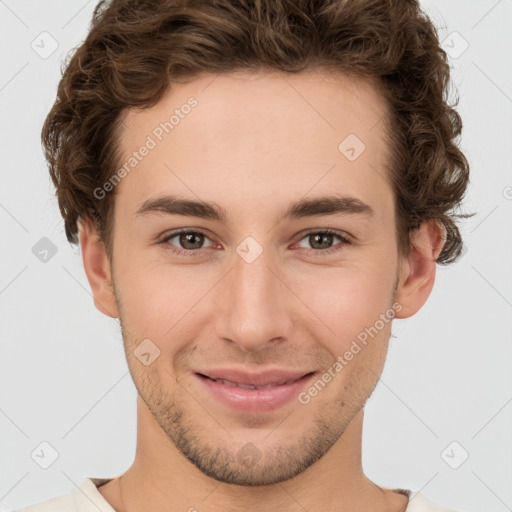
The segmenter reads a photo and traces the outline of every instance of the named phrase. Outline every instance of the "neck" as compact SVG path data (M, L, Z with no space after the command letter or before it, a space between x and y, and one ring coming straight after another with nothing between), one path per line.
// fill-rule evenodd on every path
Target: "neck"
M361 445L364 408L360 410L345 430L343 434L327 453L304 471L292 478L275 484L262 486L245 486L222 483L204 474L177 450L139 398L138 403L138 439L135 459L131 467L123 474L121 484L117 478L99 490L117 511L132 512L145 509L160 512L188 511L219 512L224 510L251 512L261 511L263 503L266 510L295 511L299 508L329 512L361 510L397 511L406 510L407 497L378 487L365 477L361 464Z

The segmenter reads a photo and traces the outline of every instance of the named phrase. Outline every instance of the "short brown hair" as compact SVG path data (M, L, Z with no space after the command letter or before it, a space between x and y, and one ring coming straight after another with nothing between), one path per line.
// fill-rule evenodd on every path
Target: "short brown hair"
M461 117L447 101L450 70L445 51L441 48L435 28L416 0L115 0L98 2L87 38L73 53L67 63L58 87L57 98L43 126L42 141L64 222L67 240L78 244L78 220L87 218L95 222L110 258L113 223L114 191L101 200L93 192L112 177L119 164L119 132L123 111L132 107L148 108L156 104L168 90L173 80L192 78L202 72L221 73L240 70L273 69L294 73L313 68L338 71L370 79L377 85L389 108L386 133L388 138L390 155L387 170L394 188L397 224L396 228L399 252L407 256L411 247L410 233L426 220L437 219L446 229L446 242L437 260L441 264L451 263L461 254L462 238L453 218L472 216L453 214L454 208L460 206L469 181L469 164L454 140L462 131Z

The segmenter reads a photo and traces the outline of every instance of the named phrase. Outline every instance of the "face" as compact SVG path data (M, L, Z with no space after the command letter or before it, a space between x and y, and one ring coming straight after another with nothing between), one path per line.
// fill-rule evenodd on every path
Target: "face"
M374 389L383 368L393 315L401 307L394 302L400 267L395 230L394 198L384 170L387 154L384 132L385 104L370 83L346 77L310 72L293 75L274 73L235 73L227 75L204 75L187 83L175 84L161 102L148 110L127 112L120 137L126 173L116 188L112 268L117 314L121 322L128 364L140 397L170 441L204 473L224 482L258 486L286 480L306 469L335 445ZM260 383L272 381L269 389L243 389L210 379L207 375L237 382L261 377ZM284 376L295 378L293 384L277 385Z

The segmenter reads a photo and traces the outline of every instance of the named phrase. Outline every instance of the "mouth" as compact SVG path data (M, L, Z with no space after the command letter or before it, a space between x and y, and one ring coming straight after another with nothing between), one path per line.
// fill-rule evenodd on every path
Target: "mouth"
M210 374L198 373L194 374L199 382L217 402L235 411L246 413L260 413L272 411L283 406L296 398L303 389L312 379L316 372L302 373L293 375L285 374L270 373L250 376L246 374L238 373L236 377L232 371L229 380L226 375L220 376L212 374L216 372L207 372Z
M267 385L253 385L230 381L225 379L219 379L211 378L205 375L199 374L200 376L228 386L237 387L243 389L267 389L279 386L290 384L303 377L301 377L292 379L280 382L265 384Z

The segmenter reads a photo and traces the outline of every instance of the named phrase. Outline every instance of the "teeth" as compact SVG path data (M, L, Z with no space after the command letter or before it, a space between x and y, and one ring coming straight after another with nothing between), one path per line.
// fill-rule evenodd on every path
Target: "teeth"
M232 387L237 387L245 389L266 389L280 385L288 384L289 383L294 381L294 379L286 382L282 383L269 384L264 386L258 386L239 384L235 383L222 379L211 379L213 380Z

